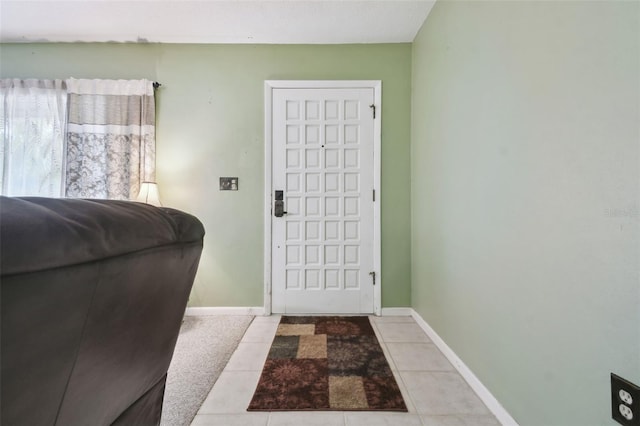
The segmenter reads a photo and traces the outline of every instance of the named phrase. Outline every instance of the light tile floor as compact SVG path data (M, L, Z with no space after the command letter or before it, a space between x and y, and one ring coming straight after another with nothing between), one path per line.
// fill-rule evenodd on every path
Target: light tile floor
M500 424L459 374L411 317L371 317L374 330L394 373L408 407L409 413L371 412L250 412L245 411L253 395L280 318L279 314L267 317L256 317L246 332L241 342L200 409L191 426L379 426L499 426Z

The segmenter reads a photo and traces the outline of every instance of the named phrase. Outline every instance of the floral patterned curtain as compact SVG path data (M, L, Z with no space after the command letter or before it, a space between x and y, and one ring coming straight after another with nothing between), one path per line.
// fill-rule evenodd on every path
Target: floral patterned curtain
M155 106L153 82L146 80L121 80L75 79L67 79L68 105L68 118L66 140L66 197L122 199L134 199L137 195L142 181L155 181Z

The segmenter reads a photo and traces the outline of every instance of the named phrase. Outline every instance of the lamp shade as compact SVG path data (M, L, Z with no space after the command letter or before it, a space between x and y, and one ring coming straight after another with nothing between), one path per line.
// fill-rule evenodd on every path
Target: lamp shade
M138 193L137 201L149 204L159 207L163 205L160 203L157 183L153 182L142 182L140 188L139 195Z

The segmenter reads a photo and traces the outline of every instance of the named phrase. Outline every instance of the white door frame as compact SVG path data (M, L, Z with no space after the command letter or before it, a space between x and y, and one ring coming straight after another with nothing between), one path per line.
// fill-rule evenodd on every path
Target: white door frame
M380 183L381 169L381 125L382 111L381 104L382 84L381 80L326 80L322 81L302 80L266 80L264 88L265 92L265 191L264 210L264 309L265 315L270 315L272 311L272 264L272 227L272 143L272 98L274 89L297 88L301 89L328 88L371 88L374 92L375 117L374 124L374 184L375 192L374 215L374 233L373 237L374 255L373 262L375 274L374 299L374 315L381 315L381 290L382 282L380 270L381 266L381 230L380 213L381 187Z

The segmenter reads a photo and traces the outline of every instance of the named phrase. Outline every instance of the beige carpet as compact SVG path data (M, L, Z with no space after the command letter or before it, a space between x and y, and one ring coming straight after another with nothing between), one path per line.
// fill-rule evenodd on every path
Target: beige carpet
M235 350L253 318L252 316L186 316L182 325L173 358L169 368L162 412L161 426L189 426L224 367Z

